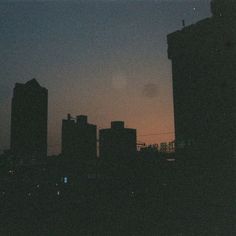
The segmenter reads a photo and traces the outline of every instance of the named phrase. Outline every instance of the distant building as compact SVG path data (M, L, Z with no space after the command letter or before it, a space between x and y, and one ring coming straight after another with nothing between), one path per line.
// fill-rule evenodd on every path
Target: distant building
M178 152L182 149L194 150L199 152L199 156L210 157L217 153L220 158L232 157L235 149L236 129L235 122L236 114L235 110L236 104L235 94L236 68L236 35L235 31L236 27L236 1L232 0L212 0L211 6L213 17L202 20L193 25L187 26L180 30L168 35L168 57L172 62L173 84L174 107L176 142L176 148Z
M159 152L164 153L171 153L175 152L175 141L171 141L173 142L164 142L160 143Z
M160 150L158 150L162 153L167 153L169 151L168 147L168 143L167 142L164 142L160 143Z
M11 141L10 139L11 152L17 157L23 160L36 159L38 160L47 156L47 128L48 106L48 92L46 88L40 86L38 82L34 78L24 84L18 83L15 84L12 101L11 120Z
M136 155L136 129L124 128L124 122L122 121L114 121L112 122L111 123L111 128L105 129L100 130L99 135L99 145L100 155L101 159L106 160L116 161L123 160L129 160L135 157Z
M154 159L158 158L160 155L159 156L158 144L152 144L154 145L150 145L142 147L141 147L139 152L138 153L139 155L138 156L145 160Z
M62 154L66 159L71 160L86 161L95 160L97 156L97 129L96 125L90 124L87 121L87 116L82 115L78 116L74 120L69 113L67 119L63 119L62 124Z

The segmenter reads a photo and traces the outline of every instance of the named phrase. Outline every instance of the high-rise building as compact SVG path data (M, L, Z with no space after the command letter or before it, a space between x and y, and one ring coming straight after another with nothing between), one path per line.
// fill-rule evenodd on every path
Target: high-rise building
M39 160L47 156L47 127L48 105L48 92L46 88L40 86L38 82L34 78L24 84L16 83L15 86L12 100L11 123L11 150L13 154L23 160L35 159Z
M129 160L135 157L136 157L136 129L125 128L124 126L124 122L122 121L115 121L111 122L111 128L105 129L101 129L99 133L99 147L100 155L101 159L105 160L118 161L124 161Z
M236 101L235 97L236 65L236 1L232 0L212 0L211 7L213 16L186 27L168 35L168 57L172 62L173 84L174 106L176 145L177 151L186 149L199 153L198 157L209 158L218 156L218 158L232 157L235 151L236 125L235 127Z
M76 117L76 119L72 118L70 114L68 114L67 119L63 119L62 124L62 154L67 160L86 161L96 160L97 154L97 129L96 125L89 124L87 120L87 116L81 115Z

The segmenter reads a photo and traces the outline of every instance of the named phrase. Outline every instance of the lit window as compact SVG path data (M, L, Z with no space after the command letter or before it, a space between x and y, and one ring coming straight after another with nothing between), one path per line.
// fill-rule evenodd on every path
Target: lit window
M66 185L68 182L68 177L64 177L63 180L63 181Z

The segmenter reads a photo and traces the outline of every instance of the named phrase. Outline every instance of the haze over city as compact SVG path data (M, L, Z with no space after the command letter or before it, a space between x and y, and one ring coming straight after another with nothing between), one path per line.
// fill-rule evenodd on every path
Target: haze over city
M86 114L91 122L97 124L99 128L110 127L110 120L125 120L127 127L136 128L138 141L149 143L157 143L174 140L173 108L171 64L167 57L167 51L166 34L182 28L182 19L187 26L209 16L210 16L210 0L201 0L199 1L87 1L68 2L58 1L48 2L40 1L36 3L20 1L16 2L6 1L0 3L0 36L0 49L1 53L0 58L1 65L0 78L0 128L0 151L9 148L10 130L11 101L13 87L16 82L23 83L33 78L37 79L41 85L47 88L49 92L48 143L48 155L60 153L61 122L68 112L73 115Z

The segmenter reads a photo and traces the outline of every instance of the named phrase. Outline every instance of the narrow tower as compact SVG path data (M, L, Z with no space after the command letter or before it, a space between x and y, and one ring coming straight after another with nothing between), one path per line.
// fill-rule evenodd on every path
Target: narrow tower
M48 92L46 88L40 86L36 79L32 79L24 84L18 83L15 84L12 101L11 120L11 150L14 156L25 161L33 159L39 160L47 156L47 127L48 105Z

